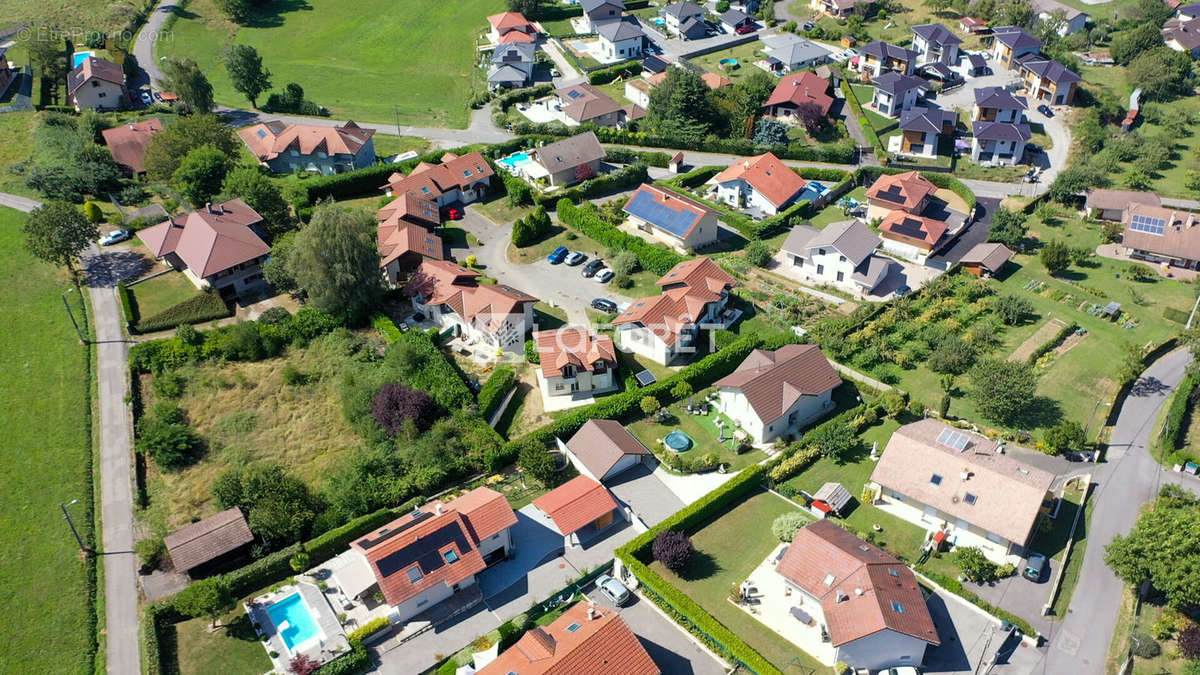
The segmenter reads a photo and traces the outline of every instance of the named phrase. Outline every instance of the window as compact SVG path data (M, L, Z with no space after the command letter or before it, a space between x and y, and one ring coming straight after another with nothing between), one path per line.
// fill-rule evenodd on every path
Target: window
M941 475L935 473L931 475L930 479L930 483L936 486L940 485L943 479Z
M899 577L899 574L897 570L893 568L889 568L888 571L889 574L894 577Z
M582 626L578 623L571 623L566 629L567 632L572 633L577 632Z
M98 94L98 98L105 98L107 95L107 93L105 92L99 92Z
M904 613L904 609L901 603L892 600L891 605L892 609L896 612L902 614Z
M821 248L819 249L818 250L818 254L821 255L825 255L825 249Z
M823 580L824 585L828 587L832 585L835 580L835 576L831 573L825 576Z
M823 274L824 270L824 266L819 264L817 266L817 274Z
M793 260L794 266L800 267L804 267L804 258L797 256L793 256Z
M836 275L836 278L838 282L840 282L844 281L844 272L840 271L838 271Z
M453 563L459 560L457 553L452 549L448 549L442 553L443 557L447 563Z
M839 255L839 262L841 262L843 263L847 261L846 257L843 255Z
M965 494L964 499L965 502L970 505L974 505L977 500L977 496L969 492Z
M418 566L414 565L406 570L407 575L411 583L416 583L423 579L423 575Z
M417 606L418 608L428 604L429 600L427 598L423 598L418 601Z
M492 535L491 539L494 540L499 539L501 533L497 533L493 535Z

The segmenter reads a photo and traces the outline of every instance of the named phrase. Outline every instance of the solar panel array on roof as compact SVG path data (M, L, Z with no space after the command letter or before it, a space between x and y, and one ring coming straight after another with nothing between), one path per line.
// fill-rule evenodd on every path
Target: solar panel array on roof
M647 386L656 382L656 377L648 370L642 370L635 376L639 385L643 387Z
M428 575L446 564L439 550L450 544L454 544L460 557L472 550L465 534L456 521L422 537L408 546L382 558L376 563L381 575L386 577L417 563L424 574Z
M378 536L372 538L369 536L359 540L358 545L365 549L369 549L389 539L394 536L403 532L420 522L435 515L427 511L417 510L413 512L410 520L392 529L385 528L379 531Z
M1142 215L1133 215L1131 223L1131 230L1157 235L1163 235L1166 227L1166 219Z
M941 445L948 447L960 452L964 450L970 438L965 434L950 428L946 428L941 431L936 442Z
M877 193L877 197L886 201L890 201L899 203L903 203L904 199L901 189L898 185L890 185L884 190Z
M572 99L576 99L582 96L582 92L576 90L572 90L568 92L568 97Z
M647 191L639 191L625 208L628 213L678 237L683 238L697 219L697 215L683 206L682 202L676 202L681 207L677 210L668 205L657 200L654 193Z

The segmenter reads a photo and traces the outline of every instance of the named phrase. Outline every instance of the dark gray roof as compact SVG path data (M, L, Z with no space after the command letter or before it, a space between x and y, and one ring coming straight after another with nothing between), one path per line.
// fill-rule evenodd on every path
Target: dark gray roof
M1074 73L1057 62L1048 60L1035 60L1022 63L1022 68L1030 71L1042 78L1047 79L1058 84L1064 84L1081 81L1080 76Z
M593 131L587 132L566 138L530 151L530 155L535 155L535 160L551 173L579 166L586 163L603 158L606 154Z
M978 87L974 91L975 104L980 107L989 108L1025 110L1029 107L1025 98L1016 96L1003 87L992 86L990 87Z
M875 78L874 86L879 89L894 96L898 96L903 93L915 88L928 88L928 83L924 80L918 77L903 75L893 71L888 71Z
M751 16L743 11L736 9L730 9L720 15L720 18L723 23L736 26L741 24L748 20L752 20Z
M580 5L585 13L590 13L594 10L602 6L611 4L617 6L622 11L624 11L624 5L623 0L580 0Z
M1020 124L989 122L978 122L973 122L973 133L978 140L1007 141L1029 141L1033 135L1028 124Z
M526 68L532 68L531 64L525 68L521 68L525 64L505 64L498 66L493 66L487 77L487 81L491 83L524 82L530 78Z
M804 225L797 225L792 228L781 247L781 250L787 252L806 257L809 242L817 235L820 231L810 226Z
M904 48L881 41L874 41L864 46L861 50L864 55L871 55L881 60L887 58L896 59L906 61L911 61L917 56L915 51Z
M874 289L887 275L893 263L889 258L873 254L856 267L851 277L853 281L862 285L869 291Z
M1006 26L992 29L996 40L1014 49L1032 48L1035 49L1042 47L1042 42L1038 39L1020 27L1014 26Z
M807 246L809 250L820 247L827 247L834 248L857 266L863 262L875 249L881 242L881 238L865 225L856 220L851 220L829 224L808 242Z
M705 10L695 3L685 0L685 1L667 5L664 10L665 14L681 19L688 17L697 15L702 16L705 14Z
M670 66L669 62L657 56L651 55L645 57L642 61L643 70L656 74L664 71Z
M1200 2L1182 6L1177 8L1177 13L1183 16L1194 17L1200 17Z
M955 78L956 74L950 69L948 65L940 61L935 61L923 65L920 69L925 76L938 78L944 80L949 80Z
M919 131L927 133L940 134L947 123L952 127L957 123L957 113L936 107L928 108L915 108L901 112L899 126L901 130L910 131Z
M532 43L511 43L498 45L493 52L491 59L491 63L495 65L519 63L527 63L532 64L534 60L536 45Z
M694 38L697 37L702 37L708 33L708 25L701 19L693 16L686 19L680 24L679 32L683 35Z
M944 44L959 44L963 41L945 26L936 23L913 26L912 29L913 33L929 41Z
M777 57L789 64L801 63L811 60L827 56L829 52L826 48L806 39L790 34L782 34L769 37L763 40L769 49L772 55Z
M987 65L986 59L980 54L972 53L968 55L968 60L973 68L981 68Z
M620 19L599 24L596 28L598 34L611 42L644 37L644 33L636 19L632 17L623 17Z

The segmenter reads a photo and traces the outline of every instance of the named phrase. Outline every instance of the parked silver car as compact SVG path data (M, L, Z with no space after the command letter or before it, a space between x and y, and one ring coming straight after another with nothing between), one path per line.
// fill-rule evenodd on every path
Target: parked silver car
M631 597L631 593L621 582L609 575L603 574L598 577L596 582L598 590L607 598L617 606L621 606L627 602Z

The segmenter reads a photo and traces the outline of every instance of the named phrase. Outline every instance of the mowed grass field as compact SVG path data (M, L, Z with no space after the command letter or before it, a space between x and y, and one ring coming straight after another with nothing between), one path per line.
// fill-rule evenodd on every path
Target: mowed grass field
M84 347L79 344L59 296L70 285L60 271L34 259L24 250L21 228L25 215L0 207L0 281L6 290L0 297L0 387L0 425L6 436L0 447L0 490L6 503L0 514L0 578L5 579L0 597L0 615L10 630L0 646L1 671L17 673L63 673L92 672L85 566L58 504L87 497L88 485L85 472L90 432L87 413L89 384ZM81 503L71 510L78 526L90 532L90 524ZM77 293L71 293L75 313L83 310Z
M0 29L12 24L35 24L47 26L56 26L65 31L116 31L124 29L138 8L153 4L157 0L0 0ZM75 41L82 43L82 36Z
M159 56L194 58L210 78L218 103L244 108L250 106L245 97L234 90L220 57L231 43L254 45L273 74L272 81L278 92L292 81L302 85L307 99L329 108L334 118L409 125L465 128L469 120L468 100L473 92L486 90L486 71L475 67L475 37L487 27L486 16L504 10L501 0L411 0L399 4L382 0L361 0L350 4L339 0L278 0L270 5L276 10L239 27L225 20L210 0L192 0L172 27L172 39L159 42ZM260 105L266 102L266 93L259 98Z

